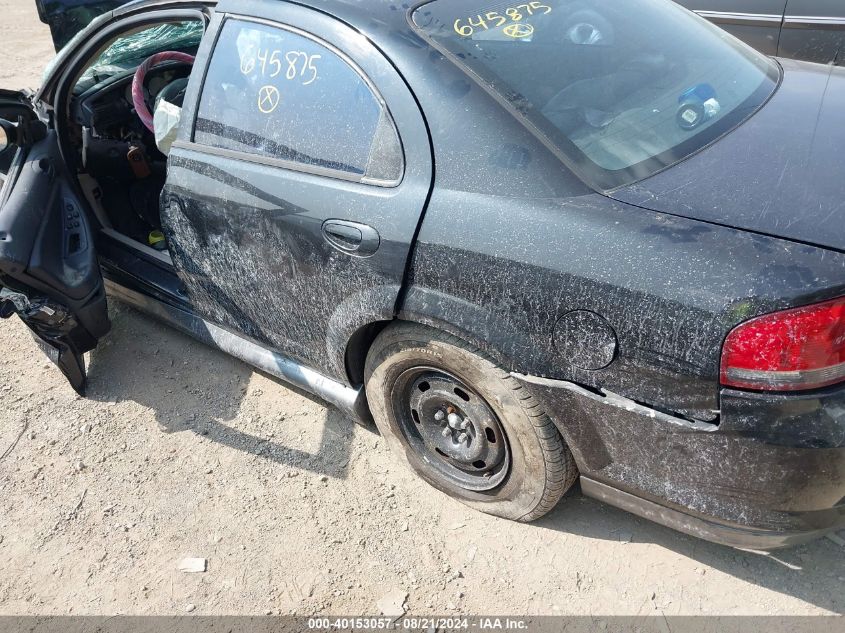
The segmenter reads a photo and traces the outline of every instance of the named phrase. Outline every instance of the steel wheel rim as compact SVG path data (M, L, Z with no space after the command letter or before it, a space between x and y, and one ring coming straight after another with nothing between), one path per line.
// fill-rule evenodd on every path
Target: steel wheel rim
M424 466L449 483L470 491L481 492L495 489L506 479L511 467L511 457L508 439L498 418L484 399L457 377L443 370L432 367L416 367L402 372L395 384L392 395L393 406L403 442L413 450Z

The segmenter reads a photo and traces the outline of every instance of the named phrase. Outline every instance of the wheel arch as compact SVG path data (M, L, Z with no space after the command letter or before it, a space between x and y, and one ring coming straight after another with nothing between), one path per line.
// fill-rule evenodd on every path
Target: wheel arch
M350 385L354 386L363 385L365 378L365 366L367 357L374 341L383 330L395 321L396 320L379 320L370 322L360 327L351 334L346 344L344 356L344 363L347 379Z
M513 328L485 307L442 291L421 286L411 286L406 294L398 312L398 320L420 323L445 332L481 350L500 366L510 371L526 372L532 369L519 360L524 355L519 352L530 350L533 346L525 335Z
M495 344L496 340L507 340L518 345L523 344L523 338L495 321L491 313L482 307L439 291L412 286L403 299L394 317L390 319L374 318L356 328L348 337L344 349L344 361L345 375L350 385L363 385L366 360L375 339L389 324L406 322L423 324L451 335L481 350L502 367L512 371L526 371L515 359Z

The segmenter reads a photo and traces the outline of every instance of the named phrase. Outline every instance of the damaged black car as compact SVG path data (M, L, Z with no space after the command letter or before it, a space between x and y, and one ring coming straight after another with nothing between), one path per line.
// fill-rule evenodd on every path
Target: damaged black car
M479 510L522 522L543 517L578 480L583 493L696 536L742 548L769 550L805 541L845 525L845 183L843 171L845 69L767 57L669 0L430 1L409 5L335 0L144 0L134 3L38 0L60 50L37 93L0 91L0 317L20 316L45 352L81 394L87 382L84 356L110 331L107 300L123 301L377 426L397 455L432 486Z

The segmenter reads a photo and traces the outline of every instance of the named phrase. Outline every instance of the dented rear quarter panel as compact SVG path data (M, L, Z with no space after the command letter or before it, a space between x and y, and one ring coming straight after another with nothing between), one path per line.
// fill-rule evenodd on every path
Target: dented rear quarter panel
M355 2L337 1L332 9L381 46L413 88L428 124L434 153L435 183L412 254L397 316L439 327L482 349L537 395L569 444L582 476L682 514L672 527L739 546L780 547L843 523L844 440L842 387L796 395L751 394L719 388L719 361L724 338L735 325L764 313L845 295L845 255L838 251L731 226L729 219L713 222L669 210L654 211L596 193L585 186L483 88L414 33L401 9L371 17ZM727 531L695 528L690 516L724 525ZM571 341L596 350L594 354L568 355ZM602 320L564 316L598 314Z
M408 23L408 5L391 11L369 11L359 2L337 2L332 3L330 12L366 37L393 65L411 89L423 115L433 150L434 185L411 255L402 293L397 295L397 316L437 326L483 348L509 370L572 381L592 388L602 388L662 410L705 421L716 421L719 408L718 369L722 340L733 326L761 313L845 294L845 255L825 249L641 208L592 192L479 84L421 38ZM612 362L602 369L583 369L555 347L555 339L583 337L584 345L606 346L607 341L591 338L594 332L560 332L560 318L574 310L589 310L603 317L616 334ZM312 340L300 355L337 375L349 326L323 340ZM307 284L289 289L291 293L324 292L316 276ZM239 11L266 12L267 3L237 3ZM340 294L333 290L319 301L323 315ZM360 288L382 284L378 277L360 279ZM337 288L347 282L331 272L329 281ZM279 311L279 321L290 316Z
M430 135L435 183L404 274L402 248L380 263L374 260L347 279L322 246L310 216L324 216L328 202L301 196L253 170L249 179L296 209L261 221L279 224L261 228L259 234L300 235L298 244L280 240L263 254L237 248L220 260L254 257L253 263L298 260L297 249L307 248L321 254L307 268L326 274L293 275L280 268L277 296L245 291L233 280L226 281L231 306L249 307L247 317L231 318L233 327L251 318L264 321L264 339L336 377L343 372L342 361L348 337L368 320L389 319L394 296L396 316L437 326L483 348L509 370L570 381L592 388L602 388L661 410L704 421L716 421L719 412L718 367L722 341L732 326L762 313L845 294L845 254L702 221L644 209L594 193L564 167L556 157L475 81L421 38L410 28L405 10L369 12L358 3L335 2L331 11L379 48L412 90L424 119L405 126L396 116L410 165L422 149L408 145L408 129ZM583 339L584 346L608 347L608 339L596 339L593 331L561 331L560 318L576 310L599 314L613 330L612 363L600 369L586 369L556 348L555 341ZM383 236L399 245L414 240L410 209L392 207L385 205L340 208L330 216L401 226L401 231ZM253 230L236 222L224 230L246 247ZM238 11L270 18L265 2L237 3ZM225 203L233 194L221 189L203 205ZM313 308L290 299L316 293ZM176 154L173 165L184 169L188 155ZM412 198L422 212L424 195ZM372 301L381 286L390 291ZM404 281L403 291L390 294ZM225 269L214 276L223 281Z
M845 293L845 256L822 249L646 211L611 201L597 194L564 199L525 199L506 201L493 196L465 194L436 188L415 251L410 285L402 311L409 317L451 329L494 355L509 370L572 381L586 386L606 389L655 408L706 421L715 420L719 408L718 381L720 353L725 334L737 324L759 314ZM588 310L603 316L616 333L618 344L613 362L604 369L586 370L575 366L553 343L560 318L573 310ZM589 332L568 334L590 345Z

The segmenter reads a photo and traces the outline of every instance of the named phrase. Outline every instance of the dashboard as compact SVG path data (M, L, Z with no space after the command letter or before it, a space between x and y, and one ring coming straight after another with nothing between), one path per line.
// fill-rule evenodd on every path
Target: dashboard
M92 130L96 136L122 139L133 134L143 135L145 129L135 114L132 96L132 86L134 75L134 70L122 72L107 78L92 86L72 98L70 111L72 120L79 125ZM148 72L145 83L147 102L152 107L156 97L163 88L175 80L188 77L192 66L177 62L161 65Z

